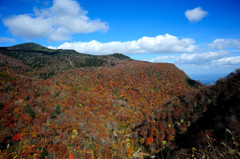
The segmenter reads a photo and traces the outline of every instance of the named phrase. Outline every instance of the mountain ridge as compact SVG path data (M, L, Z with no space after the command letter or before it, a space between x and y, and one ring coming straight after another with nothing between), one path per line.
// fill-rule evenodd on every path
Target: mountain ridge
M18 60L26 66L30 72L35 72L36 76L40 76L45 79L50 77L55 74L55 72L66 70L74 68L87 67L112 66L124 61L128 61L132 60L127 56L117 53L109 55L91 55L87 54L79 53L74 50L65 50L59 49L55 50L53 49L49 49L38 44L32 43L25 43L9 47L0 47L0 53Z
M77 53L72 53L68 50L58 50L65 52L57 54L45 54L40 51L47 51L39 45L31 43L13 47L14 49L0 48L0 147L1 151L0 158L12 158L16 157L23 158L67 158L71 156L78 158L136 158L142 156L146 156L158 158L180 158L198 156L210 158L215 156L221 156L205 146L211 141L211 146L226 158L237 156L237 152L239 140L239 115L239 97L240 88L239 84L240 70L224 79L218 81L216 85L206 87L191 79L181 70L171 63L153 63L129 59L123 55L118 53L108 56L95 56ZM229 129L234 137L234 143L228 138L224 138L223 129ZM235 153L230 153L218 143L223 142ZM211 130L216 127L221 133ZM23 50L23 48L30 48L30 50ZM206 134L211 139L206 138Z
M18 51L36 52L43 53L50 55L61 53L65 53L69 54L72 53L72 54L76 53L84 55L95 56L113 56L117 58L126 59L130 59L129 57L120 53L114 53L107 55L92 55L85 53L81 53L75 50L69 49L51 49L40 45L36 43L30 42L29 43L25 43L19 44L13 46L7 47L0 47L0 50Z

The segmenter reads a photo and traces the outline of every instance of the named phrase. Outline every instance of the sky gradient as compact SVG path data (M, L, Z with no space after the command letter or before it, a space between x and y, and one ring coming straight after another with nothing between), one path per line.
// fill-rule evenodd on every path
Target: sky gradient
M118 52L129 56L134 59L155 62L171 62L184 71L191 77L196 77L196 75L216 75L216 78L224 76L240 67L240 0L186 0L182 1L176 0L109 0L13 0L0 0L0 46L10 46L21 43L28 42L34 42L50 48L73 49L79 52L87 53L96 55L109 54Z

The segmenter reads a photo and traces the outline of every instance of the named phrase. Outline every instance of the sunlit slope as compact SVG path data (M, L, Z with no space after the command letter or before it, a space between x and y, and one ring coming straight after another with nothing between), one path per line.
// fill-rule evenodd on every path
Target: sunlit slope
M17 71L11 68L8 62L2 65L1 70L1 130L1 147L3 155L29 157L34 156L49 156L62 158L68 156L70 152L76 157L80 157L89 158L95 156L99 156L106 158L115 155L124 158L132 156L135 151L141 147L147 151L152 144L150 133L146 130L142 136L136 128L145 120L148 120L152 111L163 109L163 103L172 98L181 94L195 90L196 85L192 85L187 75L172 64L162 63L156 64L138 61L129 61L123 60L112 66L70 68L67 70L57 72L46 80L38 79L30 74L23 71ZM18 61L19 69L23 70L27 67L29 67ZM10 56L2 55L6 61L13 60ZM174 141L173 136L167 140ZM10 152L7 147L11 148Z

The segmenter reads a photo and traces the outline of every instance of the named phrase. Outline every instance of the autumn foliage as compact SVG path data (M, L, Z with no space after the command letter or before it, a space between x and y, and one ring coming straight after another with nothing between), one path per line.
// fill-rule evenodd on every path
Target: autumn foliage
M20 133L16 134L15 134L12 139L14 141L18 141L22 139L22 134L18 134Z
M167 147L174 146L176 136L187 131L188 127L192 125L202 114L198 114L196 110L201 109L207 111L207 105L201 105L194 102L195 98L201 99L201 94L196 93L199 89L188 83L188 76L172 64L162 63L155 64L141 61L118 60L114 65L109 65L93 67L89 67L71 68L63 70L60 69L46 79L39 78L39 74L35 72L38 68L30 69L20 61L4 55L0 54L1 58L0 75L1 84L0 82L0 143L1 153L0 157L5 158L46 158L122 158L131 158L135 152L139 150L150 155L158 152ZM189 99L185 96L188 95Z

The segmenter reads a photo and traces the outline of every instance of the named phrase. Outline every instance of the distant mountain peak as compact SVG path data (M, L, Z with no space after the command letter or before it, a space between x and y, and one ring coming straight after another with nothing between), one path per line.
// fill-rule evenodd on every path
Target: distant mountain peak
M51 77L48 75L53 75L51 71L57 71L66 70L72 68L89 67L112 66L116 65L122 61L132 61L129 57L119 53L108 55L97 55L99 56L93 55L80 53L74 50L64 49L50 49L35 43L29 42L31 43L25 43L16 45L9 47L0 47L0 54L8 56L4 58L10 57L20 61L25 65L29 67L30 70L36 70L37 72L41 70L45 70L46 77ZM38 76L42 75L43 73Z
M35 43L31 42L28 43L26 43L15 45L11 47L9 47L9 49L16 50L24 50L37 51L50 50L52 50L45 47Z
M47 54L51 55L49 54L54 54L58 53L57 50L51 49L48 48L32 42L27 42L29 43L25 43L16 45L9 47L4 47L0 48L3 49L11 51L15 51L19 52L20 51L27 52L31 52L42 53Z
M120 53L115 53L111 55L114 57L120 59L129 59L131 58L127 56Z

